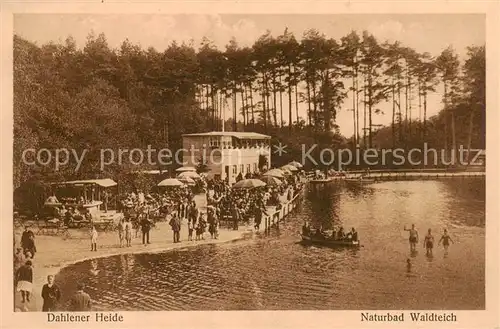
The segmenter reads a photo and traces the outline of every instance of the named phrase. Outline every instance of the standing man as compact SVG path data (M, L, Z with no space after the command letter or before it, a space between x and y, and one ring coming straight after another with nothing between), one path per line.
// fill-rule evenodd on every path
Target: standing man
M169 223L173 232L173 242L176 243L180 242L180 236L181 222L180 217L179 217L174 213Z
M412 225L411 229L407 229L405 225L404 229L405 231L409 231L409 238L410 250L411 252L415 252L416 250L416 246L418 242L419 238L418 237L418 232L415 228L415 224L412 224Z
M238 230L240 218L241 217L240 212L237 206L235 205L233 205L232 210L233 229L234 230Z
M149 220L147 215L143 216L142 217L140 224L142 232L142 242L144 245L149 244L150 244L150 238L149 233L151 228L151 224Z
M84 291L84 285L80 283L79 283L77 287L77 291L71 300L71 311L78 312L87 312L91 311L91 299L89 295L85 292Z
M59 287L54 284L54 275L47 275L47 284L44 284L41 295L43 299L43 303L42 312L52 312L56 311L57 305L59 301L61 296Z

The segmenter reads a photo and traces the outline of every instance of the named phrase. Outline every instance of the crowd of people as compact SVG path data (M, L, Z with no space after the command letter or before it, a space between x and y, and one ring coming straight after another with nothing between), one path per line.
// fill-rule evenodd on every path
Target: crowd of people
M206 194L207 206L203 207L195 203L195 196L192 189L186 186L166 189L162 192L152 193L145 193L141 191L130 192L122 196L119 201L118 211L124 215L117 224L117 230L120 247L131 247L134 238L141 236L143 245L151 244L150 233L151 229L155 227L158 221L165 221L172 231L174 244L182 241L181 230L187 226L187 241L197 241L206 239L207 230L211 239L218 239L220 227L225 223L231 230L238 230L241 224L249 225L253 221L255 230L259 230L264 217L269 215L267 207L274 206L276 210L280 210L284 203L291 200L302 189L302 183L298 175L290 175L281 180L278 185L252 188L233 188L227 181L216 178L209 180L203 177L202 185ZM14 259L14 274L16 287L21 297L21 303L25 305L29 304L33 288L33 263L36 252L35 235L26 225L21 237L20 246L16 248ZM54 276L50 275L42 289L43 311L53 311L57 309L62 293L54 282ZM90 310L91 304L90 297L83 292L84 286L78 286L78 292L70 302L72 310ZM90 251L98 251L98 231L91 221L89 229ZM249 173L245 178L237 177L237 181L248 178L256 178ZM59 200L51 200L55 203Z

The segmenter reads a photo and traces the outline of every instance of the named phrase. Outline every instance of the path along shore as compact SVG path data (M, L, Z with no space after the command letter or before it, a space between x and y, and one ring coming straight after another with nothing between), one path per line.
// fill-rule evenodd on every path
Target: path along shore
M150 245L142 245L142 236L140 231L136 238L133 232L132 247L119 247L119 237L117 231L99 232L97 247L97 251L91 251L89 230L71 230L71 238L65 239L59 236L36 235L35 240L37 251L33 260L33 290L29 303L22 303L19 291L15 291L14 305L15 311L24 311L37 312L41 311L43 302L41 295L41 290L46 281L47 275L55 275L66 266L87 260L123 254L158 253L175 249L208 244L218 244L253 238L255 232L252 225L240 225L238 230L220 228L218 239L211 239L210 234L205 232L205 239L198 241L188 241L187 220L183 220L181 231L181 241L173 244L173 233L167 221L158 222L150 232ZM201 209L206 203L205 195L196 195L194 200ZM22 229L15 232L16 245L19 245ZM267 212L273 214L275 207L268 207ZM260 227L263 231L264 222ZM193 240L195 235L193 232Z

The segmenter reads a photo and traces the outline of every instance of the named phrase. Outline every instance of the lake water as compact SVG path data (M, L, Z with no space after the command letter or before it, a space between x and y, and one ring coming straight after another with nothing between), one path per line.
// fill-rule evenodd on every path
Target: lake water
M434 181L380 182L360 189L333 185L320 191L306 191L301 207L268 236L262 234L251 240L220 245L206 245L156 254L122 255L78 263L63 269L56 278L63 291L64 301L75 291L76 282L84 282L97 310L236 310L421 309L485 309L485 179L458 179ZM359 250L345 249L336 250L299 244L298 232L305 220L311 220L314 225L356 227L359 233L362 246ZM408 232L402 231L405 225L409 227L413 222L421 235L417 255L409 253ZM433 257L426 257L422 244L427 228L431 228L436 239ZM437 243L444 228L448 229L455 243L451 245L447 256ZM406 271L406 259L411 258L413 266L411 274Z

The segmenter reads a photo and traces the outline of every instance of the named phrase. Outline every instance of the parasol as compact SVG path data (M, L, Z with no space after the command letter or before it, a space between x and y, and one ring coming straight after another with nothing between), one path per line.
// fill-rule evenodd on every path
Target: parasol
M194 180L192 178L188 177L180 177L177 179L183 183L190 185L194 185L196 184Z
M284 172L282 170L278 169L272 169L263 174L263 176L270 176L280 178L284 178Z
M236 188L250 188L261 187L266 185L266 183L261 180L257 179L245 179L236 183L231 187Z
M185 167L181 167L176 169L176 172L196 172L196 168L192 167L188 167L189 166Z
M181 172L177 177L180 181L181 178L183 178L198 179L202 177L197 173L193 171L183 171L185 172Z
M158 185L159 186L171 187L176 186L180 186L184 185L180 180L173 178L168 178L166 179L161 181Z
M286 165L280 168L283 169L287 170L291 172L294 172L298 171L297 167L296 167L292 165L288 164L289 165Z
M288 164L289 165L293 166L298 169L299 169L303 167L304 166L300 163L296 161L293 161Z
M271 176L263 176L259 179L261 180L267 184L269 186L278 186L282 184L282 183L278 178Z

